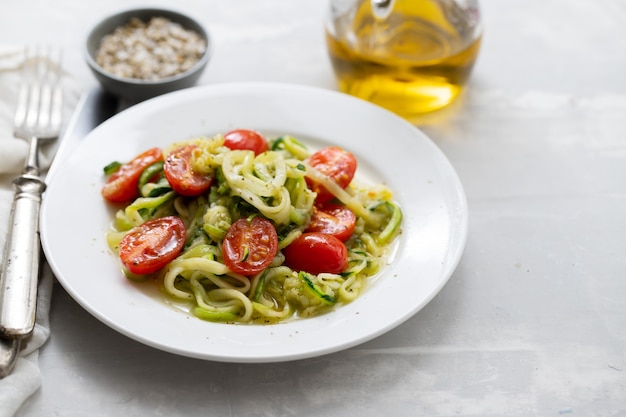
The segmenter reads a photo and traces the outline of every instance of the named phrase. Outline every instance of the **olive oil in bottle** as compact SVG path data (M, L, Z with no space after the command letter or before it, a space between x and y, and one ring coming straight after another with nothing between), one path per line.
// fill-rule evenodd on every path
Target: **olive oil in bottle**
M395 0L387 15L381 17L373 10L370 0L359 0L352 12L334 17L325 28L329 55L338 80L340 90L375 103L409 119L445 107L459 95L467 81L479 51L481 38L477 8L462 10L458 9L457 1L433 0Z

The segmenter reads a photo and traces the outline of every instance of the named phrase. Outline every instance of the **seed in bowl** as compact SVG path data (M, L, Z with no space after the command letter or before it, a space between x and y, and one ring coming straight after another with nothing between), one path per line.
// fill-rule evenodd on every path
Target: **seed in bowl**
M111 33L103 37L96 54L96 63L106 71L120 77L147 80L157 80L173 76L189 69L200 60L207 48L206 41L195 31L186 28L164 17L153 17L147 23L137 18L132 18L128 23L117 28Z

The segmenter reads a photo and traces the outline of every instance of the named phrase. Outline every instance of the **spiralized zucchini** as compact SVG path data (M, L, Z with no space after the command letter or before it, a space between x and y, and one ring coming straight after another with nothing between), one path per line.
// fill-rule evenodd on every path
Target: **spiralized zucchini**
M174 144L163 152L167 153L186 144L196 144L192 158L193 169L216 178L208 193L193 198L180 196L172 190L165 178L154 180L159 170L159 165L151 167L151 181L140 182L140 197L116 213L113 230L106 237L110 248L117 253L119 243L126 232L148 220L171 215L179 216L187 228L184 250L178 257L158 272L149 276L137 277L127 272L128 278L156 280L165 295L177 303L187 305L190 312L201 319L222 322L259 323L275 323L296 317L305 318L325 313L341 305L355 300L367 285L367 280L380 270L400 229L402 214L389 189L383 185L360 184L355 180L345 189L306 162L311 151L296 138L285 136L270 141L270 150L257 156L250 150L228 150L221 135L211 137L200 137ZM316 194L307 186L306 176L321 184L334 195L337 200L352 210L357 218L355 232L345 243L348 250L348 268L340 274L321 273L317 275L294 271L285 265L281 251L307 229L313 212ZM230 227L236 220L251 215L261 216L273 222L279 238L279 251L269 267L254 276L248 277L232 273L224 263L221 248L222 242Z

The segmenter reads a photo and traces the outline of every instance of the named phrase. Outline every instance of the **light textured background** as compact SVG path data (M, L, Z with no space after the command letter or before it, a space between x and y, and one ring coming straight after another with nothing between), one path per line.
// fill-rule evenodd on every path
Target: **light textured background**
M109 329L81 309L58 285L54 290L51 314L51 338L39 354L43 385L19 412L20 416L202 415L223 416L530 416L626 417L626 28L626 2L619 0L482 0L485 40L466 95L447 111L423 121L420 125L450 159L466 188L470 211L469 237L463 259L448 284L430 304L409 321L380 338L347 351L315 359L282 364L242 365L212 363L179 357L148 348ZM200 0L179 2L175 6L205 22L215 38L215 54L201 82L276 81L335 88L322 31L326 2L321 0ZM89 27L105 14L143 3L139 1L24 0L13 2L0 1L0 39L3 43L56 41L66 47L67 70L74 80L76 94L95 83L80 55L81 41ZM2 103L11 99L0 84ZM156 0L150 4L168 6L172 2Z

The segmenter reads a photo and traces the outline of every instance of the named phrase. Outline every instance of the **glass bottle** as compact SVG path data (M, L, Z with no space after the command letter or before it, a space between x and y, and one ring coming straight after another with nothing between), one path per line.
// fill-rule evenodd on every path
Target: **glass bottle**
M325 28L328 51L341 91L368 100L407 118L438 110L450 104L461 92L466 84L479 51L482 34L481 17L477 0L330 0L329 10Z

